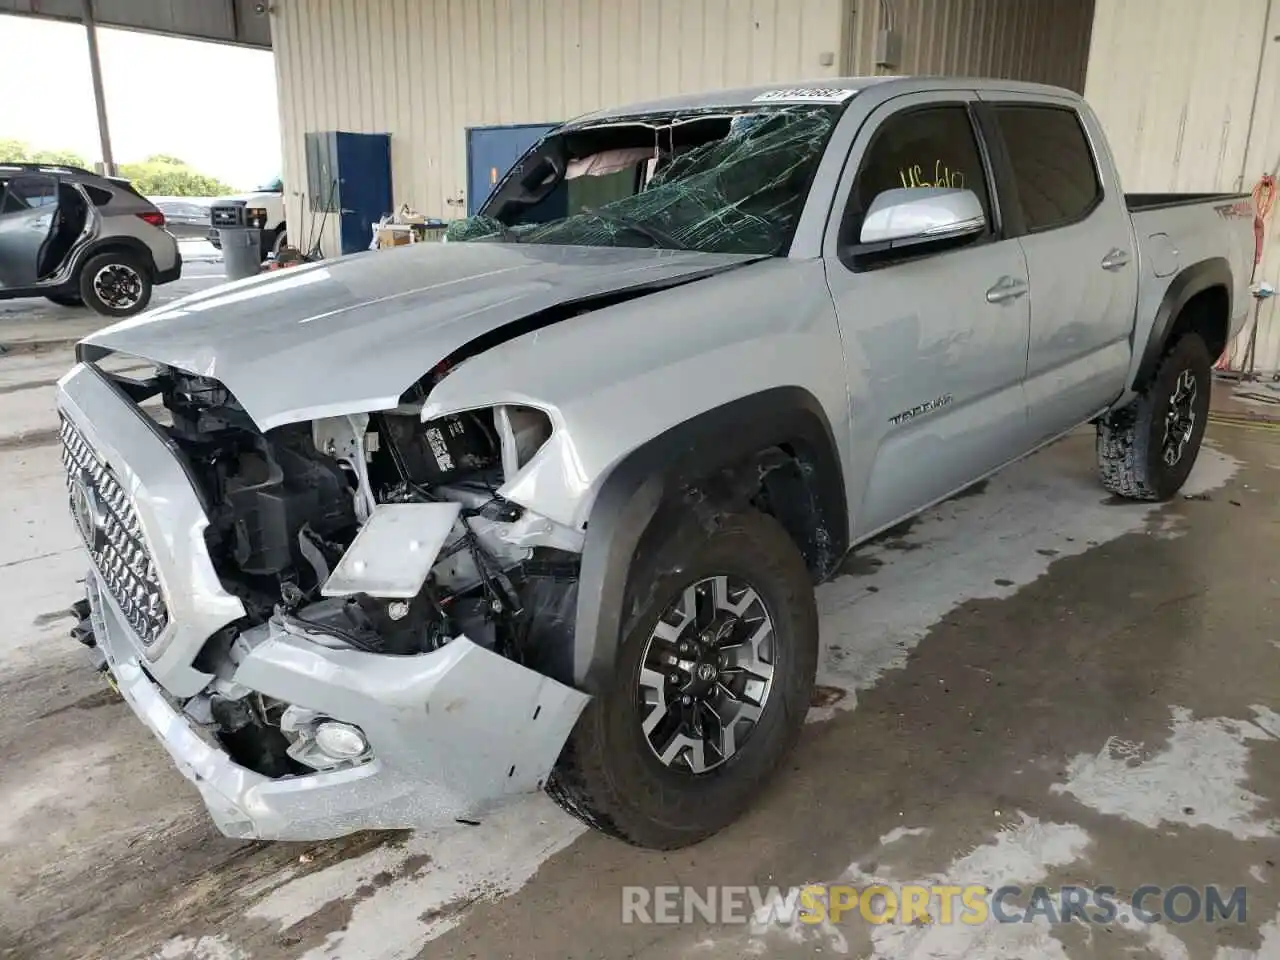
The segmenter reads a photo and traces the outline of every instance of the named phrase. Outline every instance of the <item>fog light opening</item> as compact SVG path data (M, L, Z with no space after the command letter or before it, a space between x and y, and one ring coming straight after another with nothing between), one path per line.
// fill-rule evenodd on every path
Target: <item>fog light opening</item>
M364 755L369 749L369 744L362 731L353 725L332 720L319 723L315 729L314 740L317 748L327 756L336 760L355 760Z

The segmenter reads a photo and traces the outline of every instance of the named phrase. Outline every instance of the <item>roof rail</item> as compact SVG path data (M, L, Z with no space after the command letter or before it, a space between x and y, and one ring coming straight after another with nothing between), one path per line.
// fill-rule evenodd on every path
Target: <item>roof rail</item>
M94 172L78 166L66 164L52 163L17 162L0 161L0 170L15 170L31 172L61 172L87 176L99 176Z

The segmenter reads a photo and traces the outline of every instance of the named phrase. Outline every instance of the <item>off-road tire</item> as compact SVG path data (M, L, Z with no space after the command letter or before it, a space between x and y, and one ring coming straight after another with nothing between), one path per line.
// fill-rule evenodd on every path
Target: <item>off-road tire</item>
M818 653L817 613L812 582L802 557L782 526L773 518L752 510L726 516L721 526L709 535L692 519L640 562L630 577L622 637L609 687L591 700L570 737L546 786L547 792L564 809L592 827L633 845L654 849L674 849L697 843L733 823L755 802L800 733L812 696ZM773 685L758 722L736 753L718 767L696 776L664 766L644 738L635 686L646 643L659 617L685 586L717 574L742 577L757 591L771 616L778 644Z
M76 294L53 294L45 296L49 301L57 305L67 307L80 307L84 305L82 298Z
M265 262L272 254L278 257L282 248L287 245L287 235L284 227L274 230L264 231L261 236L260 255L260 262Z
M1107 490L1130 499L1145 501L1164 501L1175 495L1183 485L1196 461L1207 420L1212 384L1211 360L1203 339L1195 333L1186 333L1177 340L1162 358L1153 378L1142 394L1127 406L1110 414L1098 423L1096 448L1101 480ZM1162 457L1166 411L1179 379L1185 371L1190 371L1195 380L1197 391L1193 406L1195 417L1192 433L1176 463L1169 466Z
M125 251L111 251L94 256L81 267L79 278L79 291L84 304L101 315L118 318L131 316L145 310L151 298L153 288L152 271L138 255ZM126 307L113 306L102 299L95 290L95 278L102 269L114 265L122 265L135 272L140 284L140 293L136 300Z

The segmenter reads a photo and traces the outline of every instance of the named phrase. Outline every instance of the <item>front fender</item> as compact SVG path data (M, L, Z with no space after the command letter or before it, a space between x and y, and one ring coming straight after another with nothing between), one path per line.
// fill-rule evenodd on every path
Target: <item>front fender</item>
M554 427L551 439L515 478L508 478L501 494L566 526L584 529L605 476L633 450L698 415L775 388L801 386L811 394L832 430L840 464L847 465L849 436L847 374L837 323L820 261L769 260L576 316L501 344L464 362L432 389L421 415L425 421L455 412L504 404L530 405L546 411Z
M545 410L553 423L553 436L517 476L508 478L499 494L563 525L585 532L572 681L587 690L597 689L608 673L619 636L621 607L635 546L664 500L683 483L779 443L804 444L827 491L820 497L833 548L841 554L850 534L843 476L848 461L848 376L836 321L820 261L770 260L578 316L504 343L463 363L431 390L422 419L498 404L525 404Z

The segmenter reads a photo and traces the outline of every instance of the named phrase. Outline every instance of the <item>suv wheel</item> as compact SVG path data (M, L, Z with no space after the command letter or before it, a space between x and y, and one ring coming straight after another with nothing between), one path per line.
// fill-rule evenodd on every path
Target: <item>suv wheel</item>
M592 827L639 846L669 850L698 842L734 822L756 800L800 732L811 700L818 653L817 615L812 583L801 555L777 520L758 512L730 515L709 538L696 523L666 541L631 579L627 619L610 687L591 701L570 738L546 789L562 807Z
M1162 360L1150 385L1134 402L1104 418L1098 425L1096 447L1101 478L1105 488L1119 495L1136 500L1157 501L1169 499L1182 487L1196 460L1206 426L1212 382L1211 363L1205 343L1196 333L1184 334Z
M152 295L151 273L140 261L137 256L127 252L108 252L93 257L82 267L79 282L81 296L85 304L98 313L114 317L128 317L145 309Z

